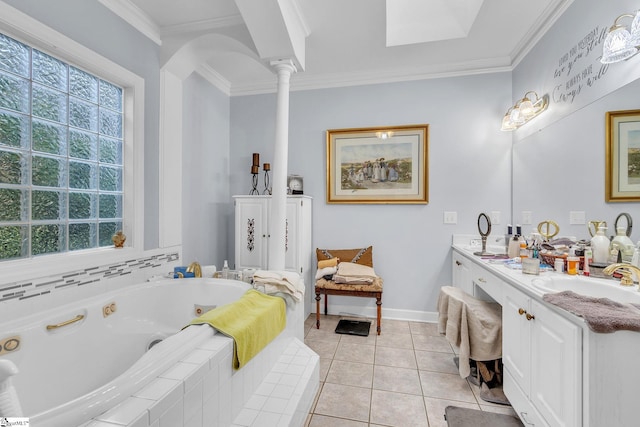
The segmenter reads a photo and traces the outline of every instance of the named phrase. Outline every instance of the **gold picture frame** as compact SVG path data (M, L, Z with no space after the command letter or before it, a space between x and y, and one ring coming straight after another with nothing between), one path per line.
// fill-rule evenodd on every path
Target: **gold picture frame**
M624 110L606 112L606 133L605 198L606 202L627 202L640 201L640 110Z
M348 204L428 204L428 124L385 127L338 129L328 130L326 134L327 164L326 186L327 196L326 203Z

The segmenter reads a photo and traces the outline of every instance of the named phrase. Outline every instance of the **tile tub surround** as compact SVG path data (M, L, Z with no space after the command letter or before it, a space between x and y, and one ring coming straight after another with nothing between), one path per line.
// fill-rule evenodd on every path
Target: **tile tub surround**
M304 318L304 308L300 303L287 310L287 325L284 331L242 368L236 371L232 367L233 339L217 333L153 381L118 405L82 425L82 427L179 427L248 426L265 427L271 426L296 427L303 426L319 386L319 357L302 342Z
M232 358L233 340L217 333L190 355L162 374L154 381L117 406L86 423L81 427L114 427L118 426L141 427L250 426L303 426L318 389L319 357L297 338L280 337L238 371L232 369Z
M437 324L383 319L384 329L380 336L370 333L368 337L341 335L333 332L341 316L322 316L320 329L315 329L315 314L305 320L305 343L320 355L320 389L307 419L306 427L352 427L413 426L448 427L444 417L444 408L450 405L515 415L511 407L489 403L479 397L479 388L459 376L453 359L456 350L438 333Z

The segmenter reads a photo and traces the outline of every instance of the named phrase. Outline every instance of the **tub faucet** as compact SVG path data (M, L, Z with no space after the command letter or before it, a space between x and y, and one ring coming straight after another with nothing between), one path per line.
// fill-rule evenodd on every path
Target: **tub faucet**
M640 268L630 264L622 263L615 263L606 267L603 271L604 274L609 275L613 275L614 272L619 271L622 275L620 282L621 285L626 286L631 286L634 284L632 274L633 272L636 276L636 278L640 283ZM639 292L640 290L640 284L639 286Z
M188 267L186 271L190 273L194 273L195 278L201 278L202 276L202 269L200 264L196 261L193 261Z

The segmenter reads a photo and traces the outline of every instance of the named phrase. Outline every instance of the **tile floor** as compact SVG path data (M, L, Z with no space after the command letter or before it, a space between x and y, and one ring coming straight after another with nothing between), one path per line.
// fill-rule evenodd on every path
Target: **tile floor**
M365 427L394 426L411 427L415 426L446 427L443 408L452 405L515 415L511 407L493 404L480 400L478 387L461 378L453 361L454 350L444 337L438 335L436 324L382 319L382 335L376 336L374 318L368 338L334 333L340 316L322 316L320 329L315 329L315 313L305 320L305 343L320 356L320 387L307 420L306 427Z

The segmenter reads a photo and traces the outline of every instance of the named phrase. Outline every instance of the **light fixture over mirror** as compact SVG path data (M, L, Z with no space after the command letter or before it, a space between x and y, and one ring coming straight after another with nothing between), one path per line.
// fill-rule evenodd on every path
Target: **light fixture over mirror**
M603 44L603 53L600 61L605 64L614 63L622 61L631 58L639 52L640 44L640 10L633 14L622 14L615 19L613 26L611 26ZM631 18L630 28L620 22L625 18Z
M503 131L512 131L523 125L538 115L548 107L548 98L545 96L539 97L537 93L533 91L529 91L508 110L503 118L501 129Z

